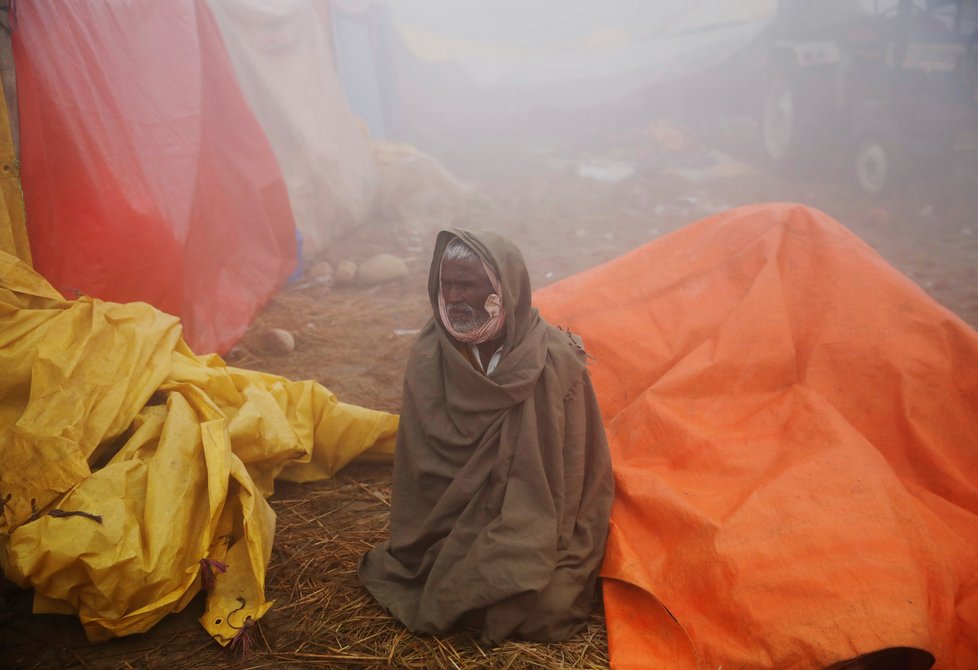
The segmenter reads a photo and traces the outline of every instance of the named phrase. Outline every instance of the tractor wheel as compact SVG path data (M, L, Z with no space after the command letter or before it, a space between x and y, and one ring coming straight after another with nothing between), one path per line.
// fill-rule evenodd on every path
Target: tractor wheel
M908 167L894 141L875 135L864 136L857 144L853 160L853 166L855 182L862 191L871 195L879 195L891 189L902 180Z
M765 157L774 165L789 167L797 167L806 160L806 150L814 145L818 132L818 121L813 112L815 107L811 95L802 90L799 85L783 74L777 74L771 80L764 95L760 123L762 146Z

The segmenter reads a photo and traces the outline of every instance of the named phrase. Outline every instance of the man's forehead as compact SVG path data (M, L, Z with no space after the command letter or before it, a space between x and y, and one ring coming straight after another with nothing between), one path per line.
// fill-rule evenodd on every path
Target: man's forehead
M477 259L445 259L442 264L441 271L441 277L484 279L488 280L489 278L481 261Z

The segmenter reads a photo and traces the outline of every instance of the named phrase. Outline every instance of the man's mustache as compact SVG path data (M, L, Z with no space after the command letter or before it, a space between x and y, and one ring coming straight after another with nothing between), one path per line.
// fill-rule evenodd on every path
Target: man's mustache
M476 310L471 305L464 303L449 303L445 305L448 312L460 313L466 316L472 317L476 317Z

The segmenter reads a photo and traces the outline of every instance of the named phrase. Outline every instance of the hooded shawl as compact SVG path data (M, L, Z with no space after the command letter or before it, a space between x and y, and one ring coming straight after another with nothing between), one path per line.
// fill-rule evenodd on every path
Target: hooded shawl
M506 317L502 359L489 376L471 366L435 315L421 331L408 360L402 410L394 461L390 539L365 554L358 570L363 584L382 606L414 632L441 633L461 624L482 630L482 643L495 644L509 637L546 641L562 641L581 629L595 600L595 583L606 540L613 488L608 448L580 339L545 322L531 305L530 281L521 253L512 242L494 233L456 230L438 234L427 287L434 314L438 315L439 269L443 249L454 236L462 239L498 272Z

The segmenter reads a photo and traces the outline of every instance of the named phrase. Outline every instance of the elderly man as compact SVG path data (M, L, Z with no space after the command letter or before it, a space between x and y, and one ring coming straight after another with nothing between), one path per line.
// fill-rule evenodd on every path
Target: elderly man
M494 233L456 230L439 233L427 285L434 315L421 332L409 358L394 466L390 540L372 549L362 559L359 572L362 583L384 608L414 632L441 633L460 625L479 629L483 644L496 644L508 637L546 641L565 640L582 627L594 604L596 579L606 539L613 488L608 446L579 338L546 323L532 307L529 279L521 253L512 242Z

